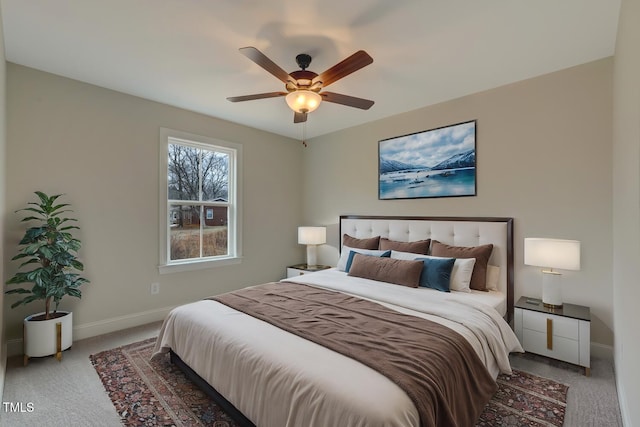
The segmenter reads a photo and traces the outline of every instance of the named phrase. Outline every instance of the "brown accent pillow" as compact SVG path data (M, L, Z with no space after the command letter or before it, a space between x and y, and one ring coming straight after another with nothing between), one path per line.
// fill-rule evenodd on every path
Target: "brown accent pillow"
M355 254L351 267L348 273L349 276L359 277L411 287L417 288L424 265L423 261L417 260L402 260L383 257L369 256L361 254Z
M350 236L347 234L343 234L343 244L351 248L368 249L377 250L379 244L380 236L373 237L371 238L361 239Z
M453 246L442 243L436 240L432 240L431 255L442 257L465 258L475 258L476 260L470 282L470 288L476 290L487 291L486 283L487 265L493 249L493 244L489 244L473 247Z
M379 249L382 250L393 250L413 253L427 255L430 247L430 239L423 240L410 242L404 242L391 240L384 238L380 238Z

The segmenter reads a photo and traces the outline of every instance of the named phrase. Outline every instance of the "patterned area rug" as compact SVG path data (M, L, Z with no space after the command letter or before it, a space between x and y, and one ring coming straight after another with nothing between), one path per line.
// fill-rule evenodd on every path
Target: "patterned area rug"
M92 355L90 358L125 426L194 426L237 427L236 423L176 367L170 363L168 355L158 360L150 361L155 339L143 341ZM498 379L499 390L486 407L476 426L562 426L565 414L568 386L543 378L515 370L512 376L500 375Z

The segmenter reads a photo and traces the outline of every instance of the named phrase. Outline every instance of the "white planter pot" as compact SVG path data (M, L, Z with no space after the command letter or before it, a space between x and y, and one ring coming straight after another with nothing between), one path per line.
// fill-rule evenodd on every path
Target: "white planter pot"
M64 316L52 319L35 321L30 319L45 313L37 313L27 317L23 320L24 330L24 345L25 361L31 357L41 357L56 354L58 350L57 341L57 331L56 324L61 323L62 327L61 340L61 350L63 351L72 346L72 312L64 312L58 311L58 313L64 313Z

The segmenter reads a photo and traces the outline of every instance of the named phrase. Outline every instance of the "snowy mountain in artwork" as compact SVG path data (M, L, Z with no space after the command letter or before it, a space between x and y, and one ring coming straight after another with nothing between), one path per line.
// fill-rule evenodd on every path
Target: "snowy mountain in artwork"
M415 165L409 164L399 161L381 158L379 169L381 174L392 172L401 171L420 169L429 169L422 165Z
M467 151L459 153L443 161L432 167L433 170L455 169L471 167L475 167L475 148Z

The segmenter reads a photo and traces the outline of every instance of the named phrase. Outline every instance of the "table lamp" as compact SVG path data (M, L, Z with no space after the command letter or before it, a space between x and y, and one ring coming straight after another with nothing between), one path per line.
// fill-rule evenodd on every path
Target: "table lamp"
M546 268L542 270L543 284L542 300L545 307L554 308L562 308L561 282L562 274L552 269L576 270L580 270L580 242L575 240L569 240L542 238L525 238L524 243L524 264Z
M317 265L317 245L326 243L326 227L302 226L298 228L298 243L307 245L307 258L306 262L308 266L312 267Z

